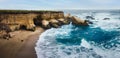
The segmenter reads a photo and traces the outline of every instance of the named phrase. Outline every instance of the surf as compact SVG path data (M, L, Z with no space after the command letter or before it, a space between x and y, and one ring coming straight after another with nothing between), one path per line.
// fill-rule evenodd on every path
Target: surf
M120 56L120 26L119 26L120 24L119 14L114 13L114 10L112 13L110 12L105 13L107 12L100 13L102 12L97 12L91 13L93 12L87 13L83 12L79 14L78 12L77 14L73 12L71 13L77 15L82 18L85 19L86 16L91 16L91 15L95 18L94 20L90 19L87 20L91 20L93 23L88 26L84 26L72 25L72 23L68 24L70 25L65 25L60 28L52 28L48 30L47 30L41 34L38 41L37 41L35 49L37 54L37 58L119 58ZM108 20L102 20L107 17L111 19Z

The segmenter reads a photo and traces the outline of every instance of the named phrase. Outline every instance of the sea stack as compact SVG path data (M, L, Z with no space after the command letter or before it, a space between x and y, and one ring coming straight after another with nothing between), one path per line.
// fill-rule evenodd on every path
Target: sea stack
M71 24L78 25L88 26L88 21L86 20L80 19L80 18L76 16L72 16L69 14L68 14L64 17L67 19L73 23Z

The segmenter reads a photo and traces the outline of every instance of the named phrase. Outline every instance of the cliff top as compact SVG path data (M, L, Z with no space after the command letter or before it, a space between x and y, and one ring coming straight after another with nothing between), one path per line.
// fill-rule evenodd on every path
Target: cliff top
M0 10L0 14L22 14L35 13L39 13L37 14L42 13L47 13L45 12L54 13L64 13L61 11L54 11L42 10Z

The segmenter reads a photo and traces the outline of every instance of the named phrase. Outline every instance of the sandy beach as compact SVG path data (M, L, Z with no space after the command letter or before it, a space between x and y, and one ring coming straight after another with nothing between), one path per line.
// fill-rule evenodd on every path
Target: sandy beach
M45 30L39 27L38 28L37 26L36 31L33 32L31 31L22 30L11 32L12 38L11 38L8 40L4 39L0 39L0 58L37 58L37 56L34 48L38 39L39 39L39 35Z

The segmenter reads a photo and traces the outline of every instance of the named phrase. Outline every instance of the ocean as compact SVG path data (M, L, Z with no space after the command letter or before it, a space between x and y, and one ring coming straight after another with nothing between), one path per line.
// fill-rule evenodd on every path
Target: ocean
M72 25L72 21L69 25L65 25L59 28L53 28L49 29L44 32L39 36L39 40L37 41L35 49L37 54L37 57L40 58L120 58L120 10L64 10L65 14L67 13L71 13L69 14L80 17L82 19L89 20L94 23L93 24L89 24L89 26L84 26Z

